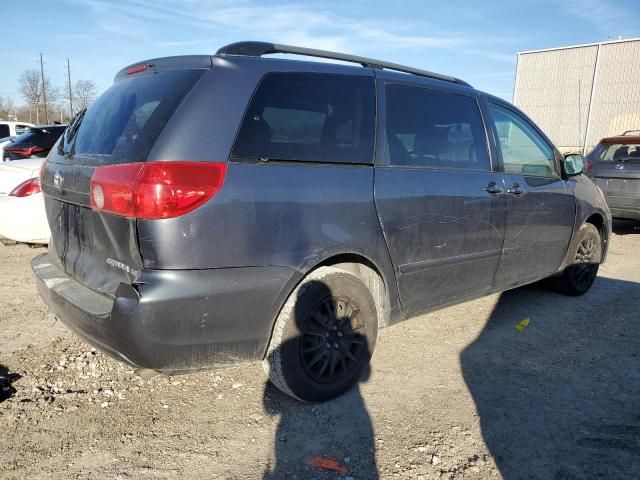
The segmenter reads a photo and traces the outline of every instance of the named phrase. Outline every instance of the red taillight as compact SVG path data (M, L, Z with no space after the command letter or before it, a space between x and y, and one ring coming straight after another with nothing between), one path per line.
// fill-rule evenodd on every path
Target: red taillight
M139 163L115 165L96 168L92 176L90 186L90 206L95 210L133 218L148 219L156 219L176 217L194 210L215 195L222 187L227 168L226 163L188 162L141 162Z
M24 197L41 192L40 183L40 179L37 177L28 180L22 183L10 192L10 196L20 197Z
M45 149L44 148L36 147L10 147L6 148L9 152L27 157L33 155L33 154L45 151Z
M130 75L143 72L150 68L153 65L147 64L137 64L139 65L135 65L128 67L127 66L126 73L128 75Z

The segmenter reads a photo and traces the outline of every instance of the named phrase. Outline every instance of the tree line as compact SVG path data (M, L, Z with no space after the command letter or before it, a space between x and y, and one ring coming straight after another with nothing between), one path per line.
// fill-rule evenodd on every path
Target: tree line
M20 77L18 91L25 101L24 105L16 107L11 98L0 97L0 119L22 121L37 124L45 124L48 116L49 123L57 122L66 123L80 110L89 106L95 99L97 95L97 88L92 80L77 80L72 86L66 85L63 88L53 85L48 76L44 75L38 70L25 70Z

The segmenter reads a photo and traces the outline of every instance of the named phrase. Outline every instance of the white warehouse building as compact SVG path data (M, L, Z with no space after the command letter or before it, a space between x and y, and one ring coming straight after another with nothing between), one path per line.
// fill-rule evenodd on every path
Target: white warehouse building
M558 48L518 52L513 103L529 115L545 132L562 152L577 152L586 153L604 137L620 134L628 130L640 130L640 39L628 39Z

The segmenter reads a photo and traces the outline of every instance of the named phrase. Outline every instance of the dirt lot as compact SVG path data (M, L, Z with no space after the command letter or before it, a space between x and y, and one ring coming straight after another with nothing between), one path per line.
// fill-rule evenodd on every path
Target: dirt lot
M595 287L583 298L567 298L533 286L467 303L418 318L381 332L368 380L342 398L320 406L294 403L267 385L260 365L186 376L140 379L128 368L96 352L50 317L36 295L28 259L44 250L0 246L0 366L21 377L13 382L15 393L0 404L0 478L211 478L240 479L279 478L314 479L432 478L581 479L585 478L640 479L640 231L631 224L617 224L608 262L602 267ZM342 475L308 466L307 462L318 454L338 459L349 473ZM527 317L530 325L520 332L514 327Z

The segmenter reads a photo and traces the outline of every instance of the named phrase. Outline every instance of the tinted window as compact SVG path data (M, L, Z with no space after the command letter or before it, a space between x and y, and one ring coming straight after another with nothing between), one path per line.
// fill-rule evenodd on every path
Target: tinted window
M262 80L251 101L244 118L232 154L236 158L266 158L282 160L294 160L328 162L372 163L375 107L374 82L372 78L342 75L309 73L287 73L268 73Z
M391 165L406 165L450 169L490 170L484 127L476 100L471 97L424 88L398 85L386 85L387 138Z
M521 116L512 111L490 103L490 111L496 126L504 165L504 169L506 173L520 174L530 176L536 176L555 177L559 175L554 156L553 148L538 134L533 126Z
M9 125L5 124L0 124L0 137L8 137L10 134L10 130Z
M204 70L173 70L156 73L129 77L115 83L88 108L75 137L74 151L76 155L92 156L104 163L120 163L144 161L158 136L179 104L202 74Z

